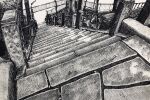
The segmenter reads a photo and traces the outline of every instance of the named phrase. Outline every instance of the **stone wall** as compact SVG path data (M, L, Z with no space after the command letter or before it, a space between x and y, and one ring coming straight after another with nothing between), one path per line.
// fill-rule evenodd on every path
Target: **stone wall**
M9 54L11 59L14 63L17 69L18 75L24 73L26 67L25 60L24 61L25 57L23 53L22 43L21 38L21 33L18 32L20 32L15 20L16 20L16 11L14 10L9 10L11 11L6 11L4 14L2 21L2 30L4 38L5 44L7 48L7 50Z
M16 74L14 68L14 64L13 66L12 62L4 60L5 59L0 58L0 77L1 75L0 84L0 99L3 100L16 100L16 85L15 78Z

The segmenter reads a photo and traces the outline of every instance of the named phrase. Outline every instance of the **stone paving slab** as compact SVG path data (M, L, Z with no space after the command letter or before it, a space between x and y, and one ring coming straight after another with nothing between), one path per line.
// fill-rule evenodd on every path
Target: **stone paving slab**
M141 82L146 81L150 81L150 66L145 63L141 58L138 57L134 59L120 64L113 67L104 71L103 74L103 79L104 85L111 86L117 86L128 85Z
M82 56L76 58L72 60L62 64L56 66L51 68L47 69L47 73L49 80L51 84L51 86L55 86L77 76L81 75L87 72L95 70L111 64L127 58L135 55L137 54L122 42L118 42L103 48L102 48L98 50L91 52Z
M94 74L87 76L86 77L76 81L72 83L66 85L62 87L62 100L102 100L101 91L101 81L100 76L97 72L96 74Z
M60 94L58 90L59 89L55 89L53 90L49 90L45 92L43 92L39 94L37 94L26 99L24 100L59 100L59 94Z
M17 89L18 89L17 91L18 95L17 93L17 98L20 99L24 97L32 94L48 87L48 85L45 73L44 72L41 72L34 74L23 78L18 80L17 81Z
M122 89L108 89L104 90L104 100L150 100L150 86L140 86L136 87Z
M150 44L148 43L144 40L137 36L133 36L123 41L126 43L126 44L136 51L146 60L150 63Z

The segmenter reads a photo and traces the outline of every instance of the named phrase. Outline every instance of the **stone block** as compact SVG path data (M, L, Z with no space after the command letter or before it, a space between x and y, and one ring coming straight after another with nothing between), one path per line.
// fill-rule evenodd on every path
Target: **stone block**
M137 52L146 60L150 63L150 44L145 41L145 40L137 36L133 36L123 41L126 43L126 44Z
M2 59L0 59L4 61L2 62L0 62L0 77L1 75L0 84L0 100L16 100L17 95L16 97L17 92L16 94L15 90L16 92L16 88L15 83L16 85L15 79L15 75L16 77L13 64L10 62L6 62Z
M136 54L135 52L128 47L123 43L122 42L118 42L101 49L100 49L89 53L76 58L65 63L63 63L54 67L47 69L47 73L49 80L51 84L51 86L55 86L66 81L71 79L77 76L81 75L90 71L96 70L97 69L102 68L107 65L107 66L113 63L117 62L121 60L123 60L129 57L135 56Z
M59 93L58 89L53 89L55 90L50 90L43 92L39 94L37 94L26 99L24 100L59 100Z
M104 92L104 100L150 100L150 94L149 96L150 90L150 86L149 85L147 86L141 86L128 88L120 89L106 89Z
M17 86L18 92L17 90L18 95L17 93L17 98L20 99L22 98L30 95L43 89L48 88L48 85L46 76L44 72L38 72L40 73L36 73L26 77L22 78L18 80L17 81Z
M111 86L117 86L128 85L137 83L145 81L150 81L150 66L145 63L141 58L137 57L137 58L131 60L120 64L108 69L104 70L103 75L103 77L104 85Z
M62 100L102 100L101 93L101 82L100 75L98 74L92 74L94 75L90 75L84 78L80 79L76 81L66 85L62 87Z

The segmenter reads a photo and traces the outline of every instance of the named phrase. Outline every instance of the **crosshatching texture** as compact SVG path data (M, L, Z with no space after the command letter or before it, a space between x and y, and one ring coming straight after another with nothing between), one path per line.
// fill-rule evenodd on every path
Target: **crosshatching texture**
M33 1L27 0L0 0L0 42L7 47L7 50L0 59L0 100L149 100L150 84L150 30L148 21L150 17L150 1L134 3L138 1L132 0L114 0L114 3L101 3L100 0L94 0L91 2L88 0L55 0L51 1L43 0L37 0ZM38 23L42 20L46 21L42 23ZM37 2L42 1L42 4ZM43 11L46 14L42 14Z

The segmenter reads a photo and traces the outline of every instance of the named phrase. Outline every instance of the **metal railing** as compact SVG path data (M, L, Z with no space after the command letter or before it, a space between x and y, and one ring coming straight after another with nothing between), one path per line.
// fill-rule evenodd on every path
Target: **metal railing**
M130 15L131 18L137 18L137 17L144 6L145 2L138 2L140 3L135 3L132 9L132 11Z
M135 3L133 7L133 11L135 9L142 8L144 6L145 2L138 2L140 3Z
M98 11L101 12L108 11L112 11L113 5L112 3L99 3L98 6ZM84 8L88 9L95 10L95 8L96 4L93 2L86 1L85 3L87 3L85 5L87 6Z
M55 7L55 2L54 1L40 5L36 6L33 7L33 11L34 13L37 12L47 9ZM66 3L66 0L56 0L58 6Z

